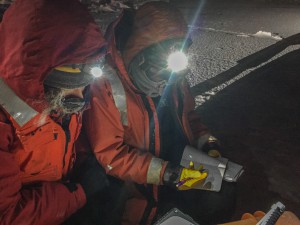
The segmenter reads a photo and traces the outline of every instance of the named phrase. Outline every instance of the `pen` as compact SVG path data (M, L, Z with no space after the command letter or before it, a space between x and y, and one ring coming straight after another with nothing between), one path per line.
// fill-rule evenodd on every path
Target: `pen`
M176 185L177 188L181 186L187 181L192 179L194 178L187 178L183 180L178 182Z

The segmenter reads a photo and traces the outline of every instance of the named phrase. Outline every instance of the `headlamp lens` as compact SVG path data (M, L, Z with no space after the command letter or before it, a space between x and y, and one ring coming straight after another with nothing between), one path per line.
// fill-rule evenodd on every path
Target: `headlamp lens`
M188 59L186 55L186 54L181 51L177 51L172 53L171 53L168 58L168 68L170 69L174 72L178 72L187 68L188 64Z
M90 74L91 74L96 78L101 77L103 74L103 70L99 67L94 66L94 68L93 66L90 70Z

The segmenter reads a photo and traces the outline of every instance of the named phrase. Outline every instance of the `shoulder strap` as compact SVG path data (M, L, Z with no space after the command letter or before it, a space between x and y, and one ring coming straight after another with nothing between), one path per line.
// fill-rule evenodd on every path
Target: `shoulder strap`
M4 82L2 78L0 78L0 104L5 111L14 119L17 124L21 127L31 120L34 117L39 113L32 108L25 102L15 94L13 90Z
M122 124L127 126L128 124L127 110L126 95L123 84L122 83L120 79L114 70L111 70L109 74L108 72L105 76L105 77L110 83L112 91L113 98L116 106L121 115L121 120Z

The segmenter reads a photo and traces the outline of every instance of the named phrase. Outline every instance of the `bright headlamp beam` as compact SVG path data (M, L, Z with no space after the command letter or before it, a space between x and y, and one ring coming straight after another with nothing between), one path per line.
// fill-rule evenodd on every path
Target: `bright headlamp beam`
M93 67L90 69L90 73L96 78L101 77L103 74L103 72L101 68L99 67Z
M172 70L174 72L178 72L187 68L188 64L188 60L187 55L180 51L176 51L176 52L171 53L168 58L168 68Z

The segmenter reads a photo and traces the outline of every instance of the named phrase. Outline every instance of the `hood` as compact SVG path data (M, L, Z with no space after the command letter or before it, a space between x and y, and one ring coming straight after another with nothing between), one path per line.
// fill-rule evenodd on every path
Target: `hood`
M5 82L12 88L17 95L37 111L41 112L44 107L40 102L45 102L43 82L45 78L53 68L61 65L68 64L91 62L95 60L103 55L106 44L100 30L84 6L76 0L16 0L7 10L0 25L0 75Z
M124 48L123 57L125 65L128 66L131 61L141 50L159 42L164 41L169 39L180 38L185 38L188 34L187 25L180 11L173 7L169 3L163 2L149 2L140 7L136 12L133 25L132 32Z
M127 72L121 53L128 37L131 33L132 23L133 21L134 11L130 10L123 10L121 14L109 25L105 33L105 38L108 43L108 48L107 53L106 60L113 68L117 67L119 72L117 73L118 77L126 83L135 91L140 92L134 85L131 80Z

